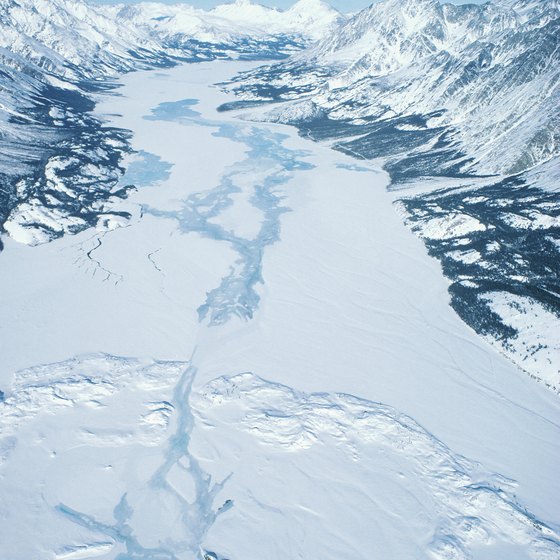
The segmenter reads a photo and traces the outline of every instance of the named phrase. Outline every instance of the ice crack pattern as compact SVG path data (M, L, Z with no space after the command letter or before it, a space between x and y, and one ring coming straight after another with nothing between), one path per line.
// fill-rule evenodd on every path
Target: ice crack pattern
M260 298L256 288L262 281L262 261L265 248L280 240L280 217L290 209L283 205L283 195L280 189L291 179L293 172L312 169L313 165L303 160L309 154L304 151L287 149L283 143L287 136L263 127L248 125L213 122L203 118L191 108L197 101L188 99L172 103L162 103L146 118L152 120L174 120L185 124L217 128L213 134L247 146L247 151L245 159L230 166L215 188L189 195L179 211L165 211L150 207L144 208L144 212L156 216L175 219L182 233L196 233L210 239L228 243L238 256L236 261L218 287L208 291L205 303L198 308L199 318L214 326L226 323L233 315L249 321L258 307ZM254 233L239 232L219 222L225 213L235 205L235 197L246 198L247 202L259 215L259 224Z
M114 522L106 520L107 513L100 512L96 515L84 512L72 495L70 504L60 501L55 507L59 514L102 539L83 544L72 543L59 548L58 558L75 558L99 548L112 550L120 544L127 550L115 556L120 560L172 559L184 557L206 559L202 545L206 534L218 516L232 507L233 503L226 498L215 508L215 502L226 481L215 483L189 451L190 439L194 421L189 402L196 368L184 362L166 362L125 358L104 354L90 354L59 363L43 365L18 372L12 393L0 405L0 418L7 429L0 441L0 454L6 459L20 447L16 429L32 427L40 432L45 410L55 416L70 411L74 420L63 437L69 447L53 452L51 459L63 461L76 445L96 448L100 457L112 454L111 448L123 447L131 450L138 446L148 448L160 445L163 452L160 465L154 468L151 475L147 472L140 488L124 492L112 512ZM127 402L128 417L121 417L118 427L105 425L106 412L114 413ZM177 525L171 528L163 520L159 526L153 519L165 518L172 511ZM145 397L172 392L171 398L157 402L147 401ZM107 459L103 470L116 469L113 459ZM54 436L44 442L46 446L56 445ZM146 520L156 529L151 530L144 524Z
M77 511L63 504L57 506L58 511L75 523L125 545L127 553L116 556L116 560L175 560L179 558L176 554L189 553L201 560L210 558L202 548L204 537L219 515L233 506L232 501L226 500L216 511L214 504L216 496L222 489L225 482L213 483L212 479L200 466L197 460L189 452L190 435L194 426L194 421L189 404L189 400L196 369L190 365L181 374L174 392L174 402L176 414L176 432L169 438L164 461L148 482L148 492L151 496L150 503L144 502L144 507L148 509L148 515L156 511L156 504L160 502L163 512L176 509L178 518L182 525L182 534L178 537L162 539L160 534L157 539L161 544L156 547L146 547L141 545L130 523L136 512L130 504L126 492L113 512L115 524L107 524L98 521L91 516ZM191 479L195 489L192 501L186 498L182 487L184 483L170 482L169 475L174 468L180 474ZM167 533L177 533L177 527Z

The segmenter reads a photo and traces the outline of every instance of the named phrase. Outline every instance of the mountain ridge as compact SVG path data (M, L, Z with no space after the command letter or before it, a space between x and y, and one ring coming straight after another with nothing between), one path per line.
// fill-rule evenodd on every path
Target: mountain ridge
M268 99L297 101L298 97L312 102L331 118L338 121L385 120L398 116L429 115L440 112L437 123L449 130L457 153L469 156L462 167L465 172L485 174L516 173L556 156L560 142L555 106L560 100L558 89L560 65L558 43L560 10L541 1L531 3L531 12L524 12L522 17L510 7L491 4L458 6L426 0L419 5L414 2L402 3L390 0L369 7L342 24L335 33L285 62L252 72L233 81L231 89L240 96L255 100Z

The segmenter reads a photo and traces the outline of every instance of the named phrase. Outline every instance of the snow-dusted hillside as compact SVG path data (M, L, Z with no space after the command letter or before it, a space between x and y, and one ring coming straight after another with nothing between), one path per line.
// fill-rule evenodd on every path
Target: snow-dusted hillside
M119 172L118 163L126 146L127 135L124 131L106 130L88 113L94 105L90 95L104 86L102 81L126 71L170 63L170 58L158 43L136 30L133 24L123 25L107 17L100 9L75 0L2 0L0 4L0 103L0 222L10 234L22 241L34 243L46 240L65 232L76 231L96 222L96 216L102 211L103 201L111 197Z
M79 0L0 0L0 47L43 70L74 80L98 78L137 68L146 67L150 64L159 62L166 57L161 45L137 29L133 22L117 21L107 15L102 8Z
M111 199L126 195L126 189L115 190L117 178L123 172L118 164L127 150L127 132L106 129L88 113L94 106L91 95L110 86L109 80L126 71L166 66L181 61L194 62L219 58L281 58L322 36L343 17L319 0L302 0L285 12L268 9L244 0L206 12L184 5L145 4L123 7L100 6L79 0L0 0L0 61L3 71L0 77L0 184L0 225L13 237L23 242L34 244L93 225L110 213Z
M394 175L402 178L418 175L448 174L454 165L463 172L490 173L517 173L555 156L559 150L558 116L560 67L559 42L560 13L557 1L507 2L463 5L441 4L436 0L386 0L360 12L315 46L286 62L242 76L233 87L237 93L250 98L309 99L331 119L350 122L356 128L350 136L361 136L353 141L340 143L341 147L364 157L407 156L410 169L394 169ZM399 127L403 133L380 144L376 122ZM445 162L435 161L434 152L445 150ZM336 137L338 132L334 126L331 135ZM414 117L415 122L400 122Z

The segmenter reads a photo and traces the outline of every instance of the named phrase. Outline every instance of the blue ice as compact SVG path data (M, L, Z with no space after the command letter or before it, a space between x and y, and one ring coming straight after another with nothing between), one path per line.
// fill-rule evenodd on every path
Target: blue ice
M238 255L236 262L218 286L207 293L206 301L198 308L199 320L208 320L210 325L221 325L234 316L248 320L252 318L260 300L255 286L263 282L262 265L265 248L280 240L280 217L290 209L283 204L284 195L281 189L293 177L293 172L309 170L315 167L302 159L309 155L307 151L288 149L283 143L289 136L265 128L243 123L235 124L211 121L188 113L185 119L186 101L190 107L194 104L194 100L185 100L178 105L165 103L152 110L153 117L167 120L176 115L183 124L216 128L214 135L244 144L248 148L244 159L230 166L217 185L209 190L198 192L187 197L178 211L165 211L147 206L144 211L155 216L175 219L181 232L186 233L195 232L205 237L228 243ZM209 220L217 217L234 203L231 195L241 192L240 183L247 184L247 177L264 177L261 181L254 181L249 202L263 217L258 234L253 239L243 237Z
M168 180L172 164L164 161L157 155L147 152L141 150L137 152L137 159L128 166L125 173L121 179L121 184L134 185L138 187L143 187L152 185L157 182Z
M146 120L156 120L175 121L182 118L190 118L201 117L200 113L191 109L191 108L200 102L196 99L184 99L173 102L165 102L160 104L152 110L152 114L142 117Z

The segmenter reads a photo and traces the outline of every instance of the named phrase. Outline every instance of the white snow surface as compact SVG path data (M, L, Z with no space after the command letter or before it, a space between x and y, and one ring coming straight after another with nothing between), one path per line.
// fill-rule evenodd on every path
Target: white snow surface
M447 283L421 243L393 210L385 173L355 170L355 160L297 136L293 129L272 123L251 123L214 110L229 97L210 85L252 65L220 61L122 77L121 96L100 96L97 110L110 124L134 131L133 146L174 165L168 178L137 190L116 207L133 215L122 227L103 227L33 247L6 240L0 296L3 312L0 417L0 556L11 560L89 558L277 560L291 558L560 559L559 512L560 403L556 394L518 369L466 326L447 304ZM158 104L197 100L173 106L178 112L156 117ZM452 230L476 227L463 221L452 224Z
M490 292L483 297L490 302L491 309L500 316L505 323L515 329L519 334L506 342L499 341L502 350L513 362L518 364L531 374L558 390L559 382L558 378L560 359L560 319L552 312L537 302L527 297L517 296L503 292Z
M455 213L445 217L437 218L421 223L418 227L418 233L423 237L430 239L446 239L458 237L463 237L473 232L486 230L486 226L474 217L468 215Z

